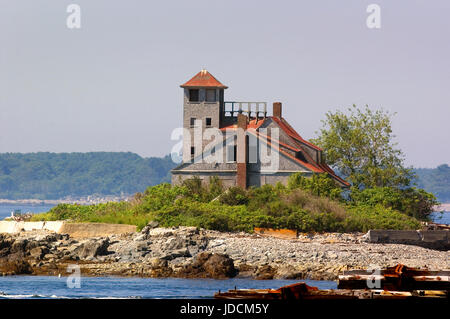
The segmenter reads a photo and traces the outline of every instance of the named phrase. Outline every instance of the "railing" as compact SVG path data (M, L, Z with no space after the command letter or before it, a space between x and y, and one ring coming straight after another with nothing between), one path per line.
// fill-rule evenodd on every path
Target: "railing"
M267 102L229 102L224 102L224 111L225 117L236 117L242 113L246 114L250 118L265 118L267 115Z

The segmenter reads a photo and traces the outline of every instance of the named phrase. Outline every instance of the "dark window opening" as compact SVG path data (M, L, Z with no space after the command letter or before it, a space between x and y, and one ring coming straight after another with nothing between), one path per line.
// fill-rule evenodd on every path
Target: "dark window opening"
M193 127L195 126L195 122L196 118L190 118L190 126Z
M211 126L212 122L211 118L206 118L206 125L207 127Z
M206 89L206 101L209 102L216 102L216 90L214 89Z
M237 149L236 145L228 145L227 148L227 155L226 153L227 158L227 162L231 163L232 162L236 162L237 156L236 157Z
M300 160L304 162L308 162L307 161L302 152L296 152L296 156L295 157Z
M198 102L199 100L199 89L190 89L189 92L189 101L192 102Z
M193 157L195 153L195 147L191 147L191 156Z

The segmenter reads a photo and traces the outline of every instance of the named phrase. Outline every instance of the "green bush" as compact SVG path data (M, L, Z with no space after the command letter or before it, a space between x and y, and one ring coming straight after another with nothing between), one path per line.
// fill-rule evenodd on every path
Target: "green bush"
M341 199L342 190L336 183L328 174L324 173L318 174L314 174L310 177L306 177L301 173L294 173L289 177L288 182L288 188L292 190L293 189L302 189L308 191L312 194L321 197L326 197L337 200Z
M399 189L391 187L377 187L373 188L360 190L353 188L351 194L352 204L358 206L358 205L371 206L381 205L384 207L393 209L405 213L406 215L414 217L421 220L427 220L429 215L433 212L433 206L438 204L438 203L434 195L421 189L413 188Z

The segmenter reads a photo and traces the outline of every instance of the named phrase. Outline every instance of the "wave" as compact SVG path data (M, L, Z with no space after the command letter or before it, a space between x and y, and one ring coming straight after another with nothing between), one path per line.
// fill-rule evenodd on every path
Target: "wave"
M140 296L131 296L123 297L107 296L92 297L76 296L63 296L49 295L27 294L9 294L2 292L0 292L0 299L142 299L142 297Z

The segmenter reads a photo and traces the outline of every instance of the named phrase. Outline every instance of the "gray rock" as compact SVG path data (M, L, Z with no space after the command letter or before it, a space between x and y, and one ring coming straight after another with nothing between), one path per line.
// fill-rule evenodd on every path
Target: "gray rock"
M35 259L37 259L39 260L43 258L45 254L46 254L50 251L45 247L37 247L30 250L30 256Z
M107 254L107 249L110 243L108 238L102 238L98 239L92 239L88 241L83 243L79 246L75 248L71 254L72 257L77 257L80 259L85 259L89 257L94 257L103 255Z

